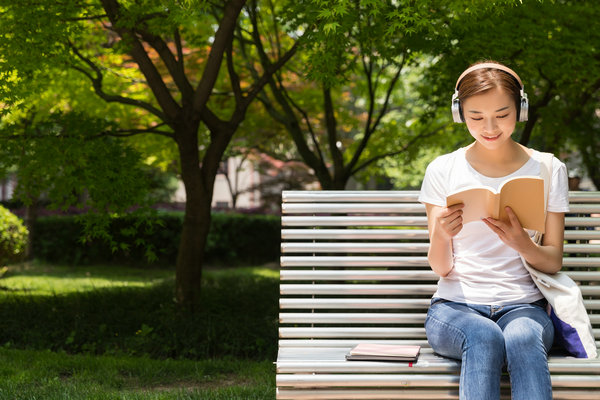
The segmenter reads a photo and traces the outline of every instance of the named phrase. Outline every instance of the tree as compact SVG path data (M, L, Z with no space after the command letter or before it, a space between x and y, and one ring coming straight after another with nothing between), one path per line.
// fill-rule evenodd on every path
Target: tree
M176 273L176 297L182 305L192 307L199 298L205 244L210 224L213 183L223 154L244 117L249 105L274 73L296 53L298 45L297 39L249 84L242 79L234 61L236 57L234 33L245 4L245 0L230 0L223 3L200 1L101 0L82 3L74 0L60 2L24 0L18 2L2 1L3 21L1 25L2 51L1 75L5 102L17 106L19 90L32 92L32 85L41 85L44 79L44 67L50 65L77 70L87 78L98 96L107 102L128 105L151 117L152 124L145 126L128 126L128 135L156 134L164 136L176 144L187 199ZM219 94L216 85L220 73L227 73L233 104L228 115L219 108ZM129 56L128 65L118 64L121 54ZM37 55L34 63L31 54Z
M287 129L301 158L315 173L323 189L344 189L351 177L378 174L382 162L394 158L410 161L429 138L445 128L446 122L431 121L419 124L411 124L419 114L429 116L429 112L407 91L408 87L404 82L421 69L419 63L427 60L432 46L430 42L442 31L447 31L448 20L466 13L473 16L492 6L483 2L472 10L465 6L474 2L456 1L348 1L305 0L296 2L295 6L287 12L270 3L271 19L259 19L259 12L251 7L248 15L253 35L244 31L236 33L252 42L257 53L243 52L251 66L257 58L264 69L269 65L268 52L262 49L258 26L277 45L285 44L287 39L278 32L279 15L283 14L288 24L301 31L313 26L301 54L276 73L269 81L267 90L259 95L259 99L271 116ZM501 1L496 4L512 4L512 1ZM265 15L265 10L261 7L260 14Z
M93 218L112 213L121 213L131 206L143 206L149 187L138 153L121 141L107 135L111 128L105 120L90 117L76 112L51 114L40 118L32 110L11 123L7 117L0 126L0 177L10 172L14 173L17 183L13 196L27 205L26 222L29 233L27 257L32 257L31 245L35 232L34 228L39 204L42 200L48 203L50 208L66 210L70 207L87 208L89 219L83 220L87 236L101 235L110 240L113 247L120 245L107 236L99 223L106 224L109 219Z

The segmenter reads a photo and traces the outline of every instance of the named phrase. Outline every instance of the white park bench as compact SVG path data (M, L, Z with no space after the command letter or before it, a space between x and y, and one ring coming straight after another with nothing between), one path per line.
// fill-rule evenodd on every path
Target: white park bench
M460 362L436 356L428 345L424 328L426 312L437 281L427 262L428 239L425 209L417 200L417 191L283 191L283 202L280 287L279 348L276 365L277 399L458 399ZM600 214L600 196L600 192L570 192L571 212L578 215L566 217L564 268L580 285L593 326L597 344L600 337ZM577 359L552 353L549 362L555 399L600 399L600 359ZM355 344L364 342L423 345L418 363L346 361L344 356ZM510 398L508 378L504 375L503 397Z

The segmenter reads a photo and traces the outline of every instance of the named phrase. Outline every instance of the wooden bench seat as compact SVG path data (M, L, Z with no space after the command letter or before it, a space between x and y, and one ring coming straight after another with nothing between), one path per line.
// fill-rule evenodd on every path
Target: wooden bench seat
M436 288L437 278L427 263L428 238L425 208L417 201L418 191L283 191L282 222L279 349L277 361L277 399L457 399L460 362L437 356L428 345L423 326L430 299ZM570 192L571 213L566 217L564 268L580 285L593 326L596 339L600 340L600 192ZM577 359L552 352L549 362L555 399L600 399L600 359ZM424 347L417 363L345 361L345 354L360 342L406 344L419 344ZM504 376L503 397L510 398L508 377Z

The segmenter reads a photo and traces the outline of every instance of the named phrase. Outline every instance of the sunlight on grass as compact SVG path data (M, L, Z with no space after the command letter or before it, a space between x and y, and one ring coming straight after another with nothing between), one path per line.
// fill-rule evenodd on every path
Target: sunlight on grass
M259 276L265 278L279 279L279 269L270 267L238 267L232 268L207 270L206 273L213 276L218 277L228 277L245 276L252 275Z
M50 295L63 294L112 287L144 287L160 283L174 278L174 271L162 269L142 269L106 266L81 266L77 267L48 265L35 263L26 263L10 266L0 280L0 295Z
M44 264L38 261L12 265L4 269L0 277L0 296L13 295L59 295L105 288L124 287L147 287L175 279L175 271L171 269L139 268L106 265L94 266L68 266ZM259 267L244 267L208 269L205 275L215 277L229 277L256 276L264 278L279 279L279 270L271 266L261 266Z

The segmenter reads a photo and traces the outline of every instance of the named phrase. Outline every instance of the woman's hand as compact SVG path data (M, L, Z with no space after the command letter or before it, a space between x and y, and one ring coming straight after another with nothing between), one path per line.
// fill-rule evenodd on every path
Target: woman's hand
M433 271L438 275L442 277L447 276L453 268L453 260L452 239L463 227L462 209L465 205L459 204L448 207L435 206L431 204L426 204L428 227L430 241L430 245L428 253L428 261Z
M461 231L463 224L462 225L463 220L462 216L463 212L464 204L456 204L449 207L438 208L435 213L433 220L434 224L432 231L437 234L441 234L444 238L449 240Z
M503 221L491 218L482 218L483 222L494 231L503 242L520 253L526 251L533 243L529 235L522 226L517 217L510 207L505 208L508 217L508 221Z

